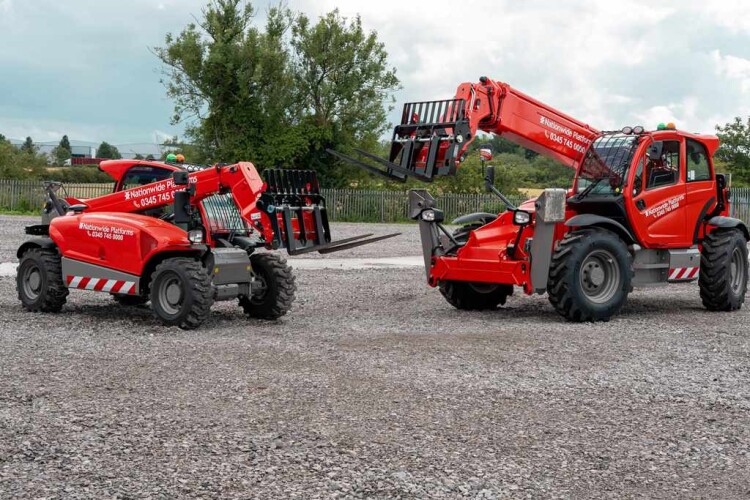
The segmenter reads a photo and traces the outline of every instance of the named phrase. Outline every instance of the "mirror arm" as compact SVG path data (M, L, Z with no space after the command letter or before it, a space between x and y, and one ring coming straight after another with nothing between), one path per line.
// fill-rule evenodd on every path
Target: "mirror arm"
M506 197L498 190L493 186L491 185L489 186L488 186L491 192L501 199L501 200L506 206L509 210L513 211L517 210L517 207Z

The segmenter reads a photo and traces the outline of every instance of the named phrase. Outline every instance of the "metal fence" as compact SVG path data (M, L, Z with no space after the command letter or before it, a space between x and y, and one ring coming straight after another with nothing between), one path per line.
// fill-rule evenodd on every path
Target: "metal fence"
M397 222L408 221L408 192L323 189L322 194L326 199L330 220L349 222ZM43 182L38 181L7 180L0 179L0 211L35 212L40 211L44 200ZM466 194L447 193L440 195L434 194L440 208L445 212L446 220L451 220L459 215L479 211L498 213L505 207L495 196L487 194ZM731 215L750 224L750 188L732 188ZM84 199L98 196L111 192L113 187L111 183L101 184L64 184L68 196ZM510 197L510 201L519 205L525 197Z

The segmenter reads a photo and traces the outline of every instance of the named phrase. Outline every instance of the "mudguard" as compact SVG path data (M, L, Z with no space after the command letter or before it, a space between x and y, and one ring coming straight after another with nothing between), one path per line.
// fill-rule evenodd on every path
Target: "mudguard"
M731 217L721 216L716 216L711 218L707 222L707 224L713 226L720 228L739 228L742 232L746 240L750 240L750 233L747 227L744 222L739 219Z
M637 241L630 231L624 226L615 220L605 217L593 214L581 214L573 217L565 222L565 225L569 227L585 227L594 226L603 227L611 230L620 236L627 244L637 243Z
M19 260L28 249L35 248L54 249L56 246L51 238L34 238L23 243L19 248L17 252L17 256Z

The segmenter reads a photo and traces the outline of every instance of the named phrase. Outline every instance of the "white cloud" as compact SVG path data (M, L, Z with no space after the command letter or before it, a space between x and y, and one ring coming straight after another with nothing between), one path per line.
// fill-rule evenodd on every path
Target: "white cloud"
M384 42L404 87L398 98L399 102L449 97L460 82L477 80L481 74L506 82L598 128L609 129L641 121L648 128L670 118L691 129L712 131L717 122L727 121L741 109L748 109L750 97L743 94L750 82L745 67L732 56L722 55L722 64L712 64L709 59L720 41L712 39L711 26L718 30L727 25L719 20L749 11L745 19L750 19L750 3L737 2L721 9L708 8L706 2L695 0L607 2L588 0L548 1L464 0L457 9L453 2L432 2L427 9L424 3L383 0L376 2L350 1L339 5L341 13L350 17L360 12L366 28L375 30ZM312 18L336 7L337 0L304 0L299 4ZM718 93L724 94L720 102L713 97ZM391 117L397 119L398 109Z
M716 124L750 113L750 1L662 0L603 1L599 0L494 0L407 2L400 0L299 0L289 3L290 8L303 11L314 19L338 6L347 18L360 14L365 28L377 31L403 84L391 120L396 121L402 102L451 97L459 83L486 75L505 82L600 129L611 129L639 123L649 128L669 119L690 130L711 132ZM170 106L158 81L157 60L147 49L161 43L166 32L176 32L200 13L207 0L134 0L127 2L91 2L86 0L17 2L0 0L0 90L6 98L0 105L0 133L21 138L34 133L44 137L76 130L88 139L118 142L150 140L156 128L169 137L181 131L169 127ZM277 4L276 0L254 2L260 24L268 4ZM89 125L92 120L107 126Z

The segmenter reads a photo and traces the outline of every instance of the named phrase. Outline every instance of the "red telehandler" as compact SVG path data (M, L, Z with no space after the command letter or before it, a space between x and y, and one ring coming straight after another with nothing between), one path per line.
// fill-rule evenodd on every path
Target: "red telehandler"
M152 304L153 313L165 324L187 329L196 328L206 319L213 301L237 299L249 318L275 319L287 313L293 303L296 286L291 269L279 252L257 252L285 248L291 256L314 251L329 253L381 240L395 235L372 237L371 233L332 243L325 202L313 171L278 169L264 171L263 179L250 162L207 167L132 160L104 161L99 167L115 179L114 193L86 200L60 196L62 184L47 183L47 198L40 225L26 227L26 233L36 236L18 248L17 290L22 305L30 311L57 312L63 307L71 287L109 293L122 305Z
M411 190L409 204L410 216L419 222L428 283L438 287L449 303L460 309L492 309L505 302L517 285L528 294L547 292L550 302L561 315L572 321L606 321L621 311L633 286L661 285L670 282L699 280L700 295L705 308L715 311L739 310L745 299L748 276L748 229L742 221L728 216L730 195L725 176L714 171L712 157L719 145L718 137L681 132L670 124L649 132L640 127L627 127L615 132L601 132L506 85L483 76L477 83L461 83L453 100L406 103L400 124L395 129L388 161L359 150L359 158L328 151L339 158L400 182L411 176L429 183L435 176L454 175L477 131L496 134L575 169L575 178L571 189L546 189L540 196L516 207L493 186L494 169L488 166L485 187L502 199L508 209L500 214L476 213L460 217L453 222L464 226L451 235L441 224L444 216L427 190Z

